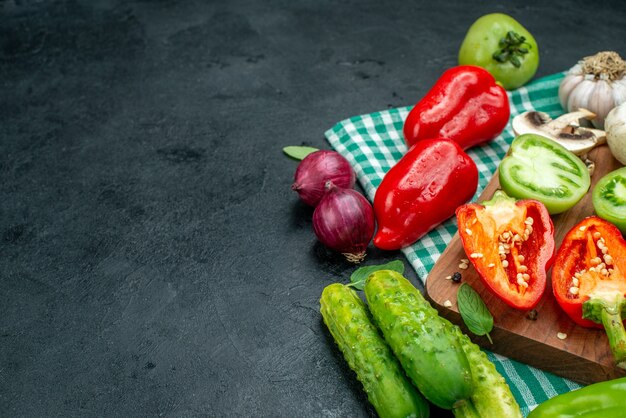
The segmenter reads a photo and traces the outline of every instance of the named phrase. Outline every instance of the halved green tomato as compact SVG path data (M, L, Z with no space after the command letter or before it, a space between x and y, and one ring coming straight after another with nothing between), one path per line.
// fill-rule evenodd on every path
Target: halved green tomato
M592 201L596 214L600 217L612 223L619 228L622 233L626 233L626 166L608 173L600 179L594 187L592 194Z
M590 175L588 169L581 159L555 141L539 135L531 134L523 134L513 140L508 154L502 161L499 167L499 179L501 187L508 195L520 199L534 199L543 203L551 214L561 213L573 207L586 193L590 186Z

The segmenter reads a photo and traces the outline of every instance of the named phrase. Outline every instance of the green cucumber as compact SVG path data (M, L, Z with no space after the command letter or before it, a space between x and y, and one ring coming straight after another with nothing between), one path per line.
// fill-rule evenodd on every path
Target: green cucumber
M352 289L339 283L328 285L322 292L320 303L320 311L325 323L351 369L356 373L357 379L361 382L370 402L380 417L414 417L425 418L429 416L429 406L427 402L409 381L397 360L373 323L365 304Z
M453 414L457 418L472 418L476 417L487 418L495 417L518 418L523 418L520 408L503 376L499 374L494 365L487 356L476 344L472 343L469 337L461 332L460 328L456 327L456 334L469 360L474 387L474 391L470 398L470 402L455 409Z
M468 359L457 337L454 325L440 316L409 281L396 271L382 270L371 274L366 281L365 294L374 320L381 330L385 339L400 362L406 373L420 391L430 402L444 409L453 409L467 403L473 391L472 376Z

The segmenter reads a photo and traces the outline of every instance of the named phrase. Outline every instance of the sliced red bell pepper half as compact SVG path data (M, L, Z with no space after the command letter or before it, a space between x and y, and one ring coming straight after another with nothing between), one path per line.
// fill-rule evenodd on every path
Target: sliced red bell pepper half
M529 310L535 307L540 300L546 288L547 271L554 256L554 226L545 205L535 200L514 200L499 189L488 202L466 204L459 207L456 212L460 237L465 251L485 286L509 306L521 310Z
M626 243L619 229L614 225L596 216L592 216L584 219L572 228L566 235L558 251L552 273L553 292L558 303L571 319L579 325L585 327L605 328L618 367L626 368L626 332L622 321L623 315L626 311Z

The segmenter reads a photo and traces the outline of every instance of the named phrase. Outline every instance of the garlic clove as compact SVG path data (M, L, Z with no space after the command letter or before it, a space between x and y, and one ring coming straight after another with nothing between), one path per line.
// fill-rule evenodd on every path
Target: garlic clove
M621 79L612 82L612 88L613 98L615 106L620 104L626 102L626 79Z
M568 74L563 80L559 86L558 95L561 106L563 109L567 110L567 100L570 95L572 91L583 79L583 75L574 73L572 74Z
M580 108L589 108L588 104L589 98L593 92L595 86L595 82L591 80L585 78L572 90L568 99L567 106L567 110L570 112L576 111Z
M589 108L594 109L596 116L591 122L597 129L604 129L604 121L608 113L615 105L610 81L602 79L596 81L596 84L590 97L588 103Z

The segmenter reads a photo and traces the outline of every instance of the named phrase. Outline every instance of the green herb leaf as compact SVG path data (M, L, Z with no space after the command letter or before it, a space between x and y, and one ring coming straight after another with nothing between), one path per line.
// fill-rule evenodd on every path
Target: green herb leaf
M462 283L457 292L457 302L459 311L467 328L474 334L479 336L486 335L490 342L493 343L489 334L493 327L493 317L478 293L467 283Z
M303 146L288 146L283 148L283 152L290 157L299 160L303 159L308 155L313 152L318 151L318 149L313 147Z
M404 275L404 265L402 261L398 260L395 260L388 263L380 265L365 266L361 267L354 271L350 278L350 286L351 286L359 290L363 290L365 282L369 275L376 271L383 270L392 270Z

